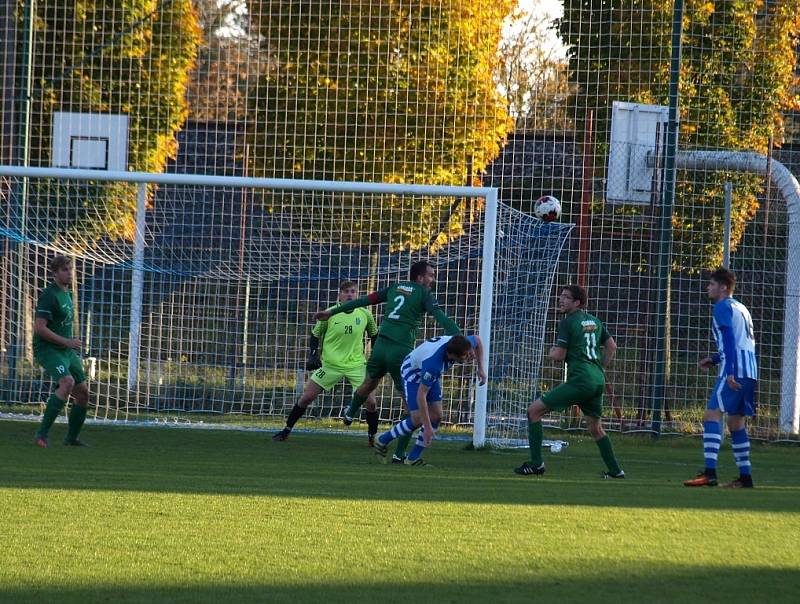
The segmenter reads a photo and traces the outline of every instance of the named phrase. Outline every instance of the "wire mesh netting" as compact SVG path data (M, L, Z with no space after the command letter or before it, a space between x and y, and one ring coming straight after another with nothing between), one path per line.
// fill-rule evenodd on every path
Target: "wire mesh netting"
M755 152L798 172L795 68L800 0L685 3L679 66L672 46L674 3L524 0L498 2L361 0L346 3L276 0L147 0L68 3L42 0L2 9L2 164L49 167L65 156L71 166L107 167L118 142L89 129L97 115L127 116L126 164L133 171L496 187L507 208L529 216L538 197L550 194L562 200L562 224L578 224L558 264L555 282L583 282L589 290L589 309L606 322L621 348L610 373L605 407L614 430L651 430L657 416L664 432L696 430L714 378L695 366L711 349L710 306L704 292L708 271L723 262L725 183L731 183L731 267L738 275L737 296L753 313L760 365L759 414L752 424L756 437L797 439L780 423L785 337L790 225L786 199L771 182L769 161L762 173L679 163L670 215L664 215L666 130L629 125L625 148L612 146L613 103L666 108L670 103L670 79L679 74L677 155L700 151ZM296 194L292 196L184 187L167 193L152 189L148 201L147 285L171 305L206 296L225 337L204 335L158 363L176 362L196 350L235 349L239 302L259 279L299 292L315 278L320 288L291 300L329 303L335 278L368 265L379 248L388 260L385 269L362 273L364 289L401 275L413 250L451 248L448 258L468 258L481 207L452 200L365 199ZM58 249L79 258L79 309L93 286L114 289L114 303L125 308L127 291L125 265L135 230L135 193L130 185L5 181L1 339L6 368L13 343L23 341L48 254ZM549 302L537 300L548 326L535 334L524 308L507 309L534 358L555 338L557 287L551 286ZM102 334L96 318L80 323L89 338L105 338L117 356L127 354L124 333ZM491 392L502 392L517 368L499 356ZM68 136L52 131L58 112L87 115ZM547 390L563 379L563 369L546 361L538 389ZM197 395L188 387L142 395L167 402ZM449 293L442 295L446 310L472 328L463 308ZM301 354L299 340L282 340L277 348L287 361ZM580 428L580 417L572 413L551 418L552 426ZM311 325L277 312L266 321L296 325L304 334ZM326 204L342 205L341 220L329 221L317 211ZM160 325L190 343L183 319ZM167 350L152 331L145 331L142 345ZM372 251L359 258L340 247L356 243ZM523 257L533 275L542 263L533 252ZM6 387L6 403L19 401L19 387ZM288 401L298 377L282 377ZM280 412L284 397L262 402ZM372 215L356 221L354 212L367 207ZM490 422L509 426L502 412ZM326 228L343 239L331 244ZM622 181L622 195L608 193ZM69 148L53 149L56 138Z
M283 417L295 404L308 377L305 367L313 313L336 303L340 283L355 280L363 294L407 279L411 263L425 259L436 269L435 296L467 333L478 334L485 265L493 268L491 328L493 382L502 387L492 394L489 414L513 419L518 430L541 371L541 348L549 292L571 225L544 222L501 204L498 209L493 263L484 262L484 199L476 197L438 199L433 197L182 185L150 186L153 194L144 225L142 256L137 258L135 245L101 236L89 241L82 226L104 213L95 202L85 211L84 201L98 195L98 187L109 187L123 196L136 198L136 185L115 182L110 185L50 178L33 180L38 203L10 221L23 227L4 229L10 245L26 255L19 274L1 290L7 304L23 304L7 352L5 399L21 408L37 408L51 388L48 378L36 366L32 345L32 309L37 294L48 282L47 262L57 253L67 253L75 262L76 335L81 339L83 360L90 377L95 418L129 420L156 420L178 414L195 418L214 415ZM452 425L473 425L476 393L471 367L456 369L445 384L444 421ZM414 233L426 208L440 206L442 231L423 244L392 244L392 233ZM323 418L338 417L351 386L342 385L322 396L310 414ZM400 399L387 382L377 398L382 419L396 419L401 411ZM446 233L447 218L460 207L472 216L450 242ZM430 318L420 335L431 338L442 331ZM372 310L379 321L385 309L381 306ZM491 439L509 438L490 429ZM141 282L140 300L134 292L137 279ZM128 204L114 198L112 205Z

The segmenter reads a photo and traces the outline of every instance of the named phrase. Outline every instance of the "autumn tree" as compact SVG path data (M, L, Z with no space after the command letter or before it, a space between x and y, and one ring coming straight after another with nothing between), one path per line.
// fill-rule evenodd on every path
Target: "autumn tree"
M683 59L680 74L680 148L766 152L770 136L779 146L784 130L782 111L796 107L794 63L800 20L800 0L729 0L723 1L687 0L685 10L683 40ZM668 97L672 3L659 0L608 2L601 0L565 0L565 11L559 30L569 53L571 77L578 90L574 98L577 117L594 111L600 162L605 162L607 147L603 136L610 130L610 110L613 99L667 105ZM723 184L726 179L734 183L732 244L738 243L749 220L755 215L762 178L740 174L686 172L679 174L674 215L675 266L692 270L719 265L722 252Z
M515 5L512 0L442 2L431 0L410 3L393 0L361 0L333 5L321 2L280 0L266 1L249 0L250 13L270 64L250 95L253 120L250 136L253 174L272 177L461 185L498 155L500 144L511 125L504 101L493 80L493 69L504 20ZM366 233L378 231L375 221L391 220L394 227L390 240L395 247L422 246L443 221L450 236L457 236L463 229L463 209L452 212L452 199L385 199L385 216L367 215L346 224L356 242Z
M247 118L247 96L249 87L254 80L261 64L258 54L258 42L251 34L245 0L193 0L203 41L198 48L196 67L192 72L187 94L187 99L191 118L200 121L235 121L244 122Z
M514 132L567 130L572 128L572 119L567 110L567 100L570 95L570 83L568 75L568 64L564 50L554 38L554 18L544 10L540 0L529 6L518 6L507 21L505 34L499 46L495 72L495 77L507 102L507 112L514 120Z
M33 76L31 165L49 165L53 112L62 111L125 114L129 117L128 165L130 170L159 173L177 150L175 134L187 117L185 95L189 72L193 65L199 38L196 17L190 0L78 0L74 2L59 0L39 0L36 4L33 47L31 54ZM88 242L99 237L131 237L134 228L135 194L128 185L93 183L62 185L42 181L33 183L29 203L34 211L54 213L49 222L60 232L79 230L82 240ZM60 201L57 208L52 207L54 198Z

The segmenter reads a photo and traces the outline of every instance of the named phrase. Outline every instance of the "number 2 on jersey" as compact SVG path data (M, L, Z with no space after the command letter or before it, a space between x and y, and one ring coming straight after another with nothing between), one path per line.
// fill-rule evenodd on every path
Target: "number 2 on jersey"
M400 319L400 317L397 313L404 304L405 302L405 297L399 295L394 298L394 301L397 303L393 310L388 314L388 318L395 319Z
M594 332L590 332L588 333L584 333L584 337L586 341L586 355L589 359L594 360L598 360L597 345L596 336Z

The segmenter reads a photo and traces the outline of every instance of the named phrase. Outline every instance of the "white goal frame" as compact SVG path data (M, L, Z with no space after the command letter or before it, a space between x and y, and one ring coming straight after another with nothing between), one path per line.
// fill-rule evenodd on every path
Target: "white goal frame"
M86 169L36 168L12 166L0 166L0 176L24 179L52 178L69 180L114 181L138 184L134 247L128 371L128 389L135 392L137 383L142 315L142 302L144 271L145 225L147 190L147 184L209 186L239 188L255 188L277 190L296 190L348 193L411 195L442 197L468 197L485 199L483 255L481 270L481 283L478 333L483 343L483 363L488 367L491 345L491 320L492 316L496 233L497 229L498 189L489 187L422 185L241 177L113 171ZM486 442L486 434L488 383L477 387L475 393L476 403L473 426L473 445L482 448Z
M768 176L786 204L788 219L788 238L787 249L783 346L781 380L781 399L779 424L781 431L792 434L800 434L800 271L800 203L800 184L795 176L780 162L754 152L742 152L698 150L694 151L679 151L676 158L678 168L708 171L725 170Z

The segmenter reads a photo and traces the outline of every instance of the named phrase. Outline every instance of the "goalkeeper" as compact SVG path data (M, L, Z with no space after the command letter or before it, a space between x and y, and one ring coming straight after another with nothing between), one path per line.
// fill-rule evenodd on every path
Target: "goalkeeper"
M405 358L414 348L418 329L426 313L430 314L448 335L463 335L456 323L446 316L431 293L430 288L435 279L435 269L429 262L419 261L410 267L408 281L397 283L379 291L316 314L315 319L324 320L355 309L385 302L387 306L380 327L378 336L367 364L367 377L355 392L348 408L344 411L343 420L346 425L350 425L365 402L369 441L372 447L378 427L378 413L373 393L384 375L389 372L399 393L404 394L404 384L401 374L401 366ZM393 461L402 462L411 435L406 435L399 441Z
M321 392L330 390L344 378L348 380L354 390L361 385L366 376L366 361L364 351L364 337L365 331L374 342L378 332L377 325L370 311L365 308L358 308L338 315L332 320L322 320L317 322L312 330L309 347L309 355L306 365L306 369L313 372L305 387L302 395L288 415L285 428L273 436L273 441L283 441L287 440L295 424ZM340 304L354 300L358 293L356 284L350 280L340 283L338 300ZM376 405L374 395L371 395L371 404Z

